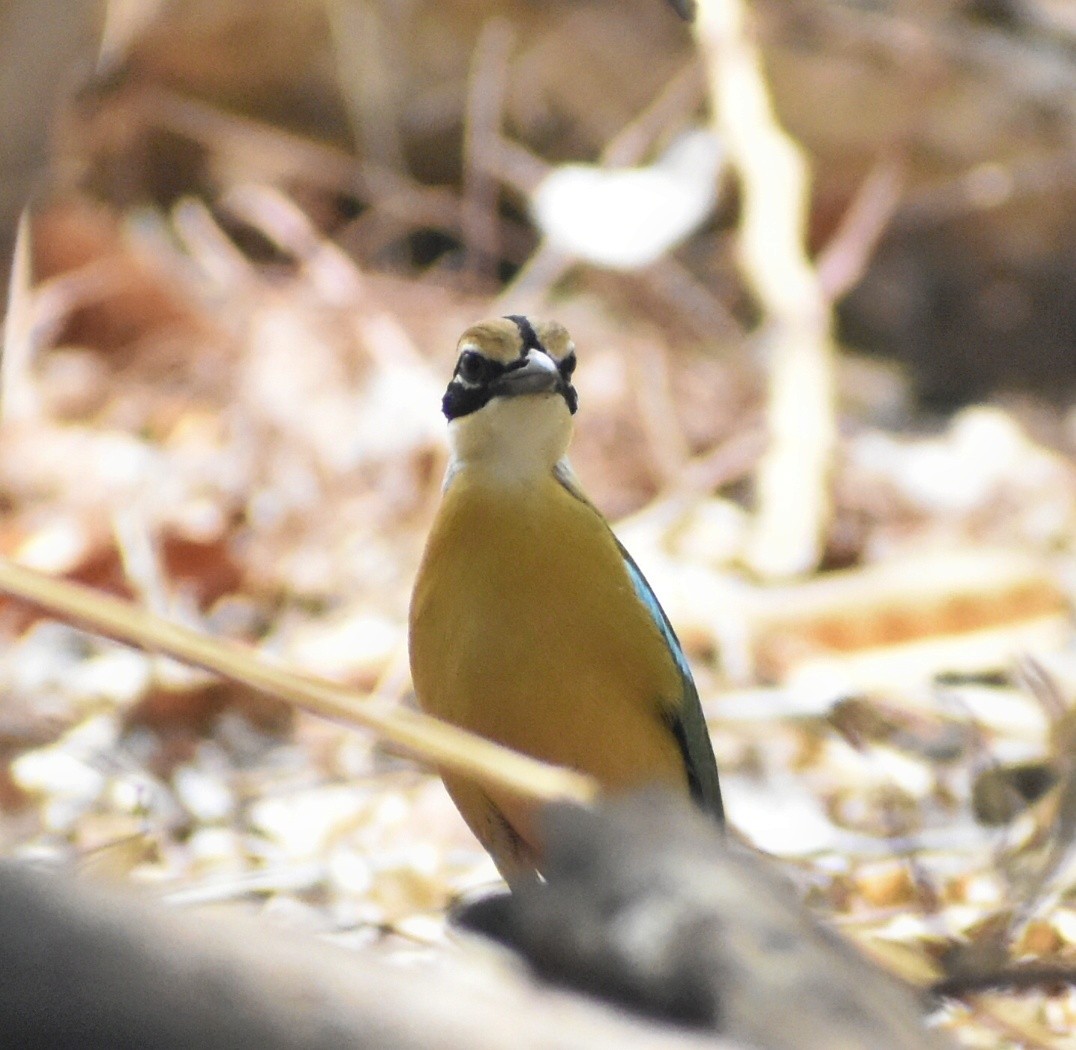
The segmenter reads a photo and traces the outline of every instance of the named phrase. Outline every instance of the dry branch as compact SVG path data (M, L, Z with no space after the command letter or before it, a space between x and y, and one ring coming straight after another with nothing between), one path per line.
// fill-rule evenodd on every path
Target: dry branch
M507 68L514 37L510 23L500 19L493 19L485 24L476 43L470 73L465 125L462 230L470 271L489 282L494 278L497 264L498 222L497 211L498 189L487 159L495 153L500 138L504 101L507 89Z
M0 558L0 591L35 605L64 620L75 622L96 632L152 652L162 653L280 698L321 717L374 730L382 740L420 761L473 779L477 782L539 801L568 800L586 804L594 798L597 788L589 777L534 760L448 724L375 697L364 696L339 685L279 669L234 644L225 643L148 614L132 605L88 588L53 578Z
M753 569L766 576L785 576L812 570L819 560L830 512L829 481L835 434L830 305L806 254L805 236L809 202L809 180L806 162L799 148L779 126L764 78L760 53L749 37L745 0L701 0L695 25L698 42L706 64L716 131L722 136L740 180L743 200L739 242L744 272L763 311L770 352L769 420L771 445L760 466L756 482L757 516L748 558Z
M29 213L24 211L18 224L8 290L8 307L3 323L3 341L0 350L0 417L9 422L22 421L36 416L39 410L38 399L31 375L35 347L34 332L34 297L32 289L31 242Z

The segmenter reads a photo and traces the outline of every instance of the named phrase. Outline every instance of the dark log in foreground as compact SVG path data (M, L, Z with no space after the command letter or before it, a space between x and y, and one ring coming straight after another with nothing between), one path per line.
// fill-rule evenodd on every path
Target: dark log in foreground
M554 989L483 951L446 948L433 963L399 968L247 919L172 910L145 901L134 891L111 890L9 863L0 865L0 1028L4 1046L204 1048L260 1047L264 1050L334 1050L348 1046L406 1050L477 1050L616 1046L628 1050L711 1048L777 1050L919 1050L946 1045L922 1027L918 998L817 924L778 875L763 862L726 840L713 823L674 799L647 795L585 811L562 806L549 811L549 882L521 887L515 897L488 898L464 909L468 924L497 933L528 957L535 972L575 991ZM580 990L630 1006L631 1013L579 996Z
M512 1050L555 1046L569 1050L609 1046L633 1050L744 1050L734 1044L636 1020L579 997L537 985L513 968L493 965L484 952L464 956L448 950L436 965L400 968L237 917L173 911L144 900L134 891L111 890L6 862L0 865L0 1046L11 1047L49 1046L55 1050L181 1050L238 1050L339 1050L358 1047L379 1050Z
M770 1050L915 1050L950 1045L938 1034L925 1030L919 998L814 919L773 867L724 837L709 820L670 797L643 795L590 810L554 806L547 812L547 882L519 886L515 894L478 901L461 911L461 922L514 946L543 977L616 1001L644 1013L718 1031L735 1040Z

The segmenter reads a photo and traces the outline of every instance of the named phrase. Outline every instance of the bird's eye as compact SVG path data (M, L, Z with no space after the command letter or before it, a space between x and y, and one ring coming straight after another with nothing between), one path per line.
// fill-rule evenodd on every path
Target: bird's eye
M469 350L461 353L457 366L457 374L467 383L477 384L487 377L488 369L488 362L481 354L475 351Z
M573 350L560 362L559 369L563 377L566 379L570 378L574 372L576 367L576 356Z

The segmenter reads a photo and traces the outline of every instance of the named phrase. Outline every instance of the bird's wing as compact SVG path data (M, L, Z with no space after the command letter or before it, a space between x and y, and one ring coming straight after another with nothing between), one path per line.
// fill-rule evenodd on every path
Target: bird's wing
M636 594L659 629L675 661L681 681L681 697L664 711L666 720L683 756L692 796L700 807L723 823L724 813L716 761L697 691L686 657L670 622L647 580L625 547L610 529L624 562ZM563 461L557 465L555 473L558 480L573 496L592 507L567 463ZM595 513L608 529L608 524L595 507Z
M681 695L679 703L665 712L668 723L684 758L692 795L701 807L721 821L725 818L715 757L695 684L688 663L670 622L648 582L625 547L617 539L617 543L636 593L659 628L676 662L681 681Z

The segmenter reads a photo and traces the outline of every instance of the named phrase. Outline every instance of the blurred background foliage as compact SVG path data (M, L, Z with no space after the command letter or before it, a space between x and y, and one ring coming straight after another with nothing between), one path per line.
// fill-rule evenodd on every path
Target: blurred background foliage
M666 7L651 0L388 3L310 0L286 4L190 1L109 3L110 39L99 57L93 28L102 16L95 3L6 2L0 10L4 56L0 101L0 215L10 232L33 170L41 171L51 142L51 183L57 193L79 187L116 206L168 205L187 193L215 198L237 179L276 179L301 196L321 227L378 269L438 264L457 270L464 243L450 221L399 223L362 243L355 221L387 194L424 187L462 187L469 84L475 75L506 78L502 131L548 163L593 160L693 59L690 31ZM1006 386L1061 394L1072 388L1075 325L1073 143L1076 103L1073 15L1064 0L831 0L760 0L752 9L780 119L813 159L811 243L824 246L867 173L884 157L899 161L904 181L901 199L862 283L841 305L842 334L851 345L908 361L924 397L941 404L971 400ZM341 151L335 171L279 148L242 149L239 132L213 128L160 92L278 128ZM722 254L713 243L736 222L735 196L728 194L710 224L681 253L694 274L712 284ZM499 209L512 228L496 259L503 277L521 264L534 244L516 192ZM506 54L478 55L506 68L473 71L482 28L493 18L511 37Z
M802 574L773 583L753 572L748 548L768 434L788 416L792 446L815 440L771 391L781 327L745 267L741 238L749 194L727 121L716 120L697 32L658 0L0 0L0 266L11 276L0 393L0 555L128 598L140 608L250 646L262 657L409 704L404 624L409 589L447 457L439 403L459 332L485 314L532 310L564 321L580 349L574 465L661 595L696 671L734 826L792 873L814 909L881 956L898 945L939 977L1024 958L1063 969L1076 963L1073 596L1076 585L1076 10L1069 0L752 0L745 40L757 42L776 117L810 167L804 238L823 313L836 310L836 416L825 452L819 548ZM368 738L225 682L47 620L6 598L0 602L0 852L94 870L155 887L176 905L239 904L356 947L443 959L448 903L495 875L435 778ZM951 1005L942 1022L968 1045L1067 1045L1073 997L1039 991ZM30 232L14 250L20 214L30 200Z

